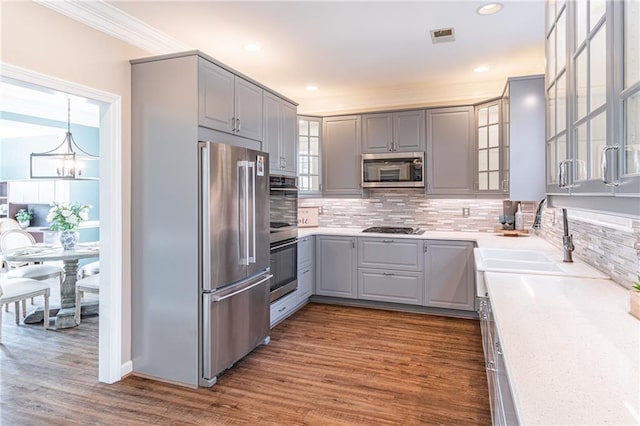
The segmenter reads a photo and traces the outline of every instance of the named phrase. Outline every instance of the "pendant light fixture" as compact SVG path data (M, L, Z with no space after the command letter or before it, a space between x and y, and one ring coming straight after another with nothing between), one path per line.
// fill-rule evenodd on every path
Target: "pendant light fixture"
M68 99L68 123L66 135L61 144L49 151L30 154L30 175L32 179L77 179L89 180L98 178L98 163L99 157L91 154L85 151L77 145L70 130L70 99Z

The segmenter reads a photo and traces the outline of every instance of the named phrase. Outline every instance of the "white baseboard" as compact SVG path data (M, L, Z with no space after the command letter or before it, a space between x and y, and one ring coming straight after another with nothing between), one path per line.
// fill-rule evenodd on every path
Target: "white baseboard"
M123 378L127 375L133 372L132 364L132 361L130 360L121 365L121 375Z

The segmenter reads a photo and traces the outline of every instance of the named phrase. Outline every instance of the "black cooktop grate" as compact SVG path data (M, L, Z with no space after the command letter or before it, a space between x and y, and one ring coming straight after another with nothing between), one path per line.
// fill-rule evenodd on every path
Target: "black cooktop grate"
M371 233L378 233L399 234L413 234L417 233L418 229L417 228L403 227L377 226L379 227L370 227L363 230L362 232Z

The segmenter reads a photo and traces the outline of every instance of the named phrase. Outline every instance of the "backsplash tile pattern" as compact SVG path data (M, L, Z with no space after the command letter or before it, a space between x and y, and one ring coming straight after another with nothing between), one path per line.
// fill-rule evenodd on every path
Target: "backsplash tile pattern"
M319 227L353 228L362 228L381 225L418 227L431 231L492 232L499 226L498 216L502 214L502 200L484 199L427 199L422 190L407 189L390 191L378 190L369 191L368 198L300 198L299 206L317 206L322 208L319 218ZM640 272L640 260L636 251L633 247L635 241L640 240L640 220L632 220L632 231L625 231L592 224L571 218L569 224L570 231L573 235L575 248L574 256L584 261L608 275L616 282L629 288ZM553 245L560 248L562 240L562 223L560 209L546 208L543 213L543 230L538 234ZM534 220L537 203L523 202L522 207L525 214L525 228L529 230ZM470 216L465 218L461 215L463 206L470 208Z
M321 206L320 227L336 227L359 228L382 225L419 227L427 230L436 231L492 232L500 225L498 218L502 213L502 200L472 199L425 199L423 190L406 189L391 192L373 190L369 192L369 198L306 198L300 200L299 206ZM525 227L530 227L533 222L536 203L523 203L522 208L525 215ZM462 207L470 208L470 217L462 217Z
M627 288L631 287L632 283L636 281L640 271L640 257L634 247L635 242L640 240L640 220L632 220L632 228L627 231L605 226L593 224L569 217L569 233L573 235L573 240L575 248L573 255L608 275L619 284ZM543 228L539 235L553 245L561 249L563 232L562 217L561 209L547 208L543 211Z

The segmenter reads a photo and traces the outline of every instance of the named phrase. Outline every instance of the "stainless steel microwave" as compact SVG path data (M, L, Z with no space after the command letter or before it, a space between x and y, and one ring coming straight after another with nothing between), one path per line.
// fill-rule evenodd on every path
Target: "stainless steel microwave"
M362 154L362 188L368 188L401 187L424 187L424 152L407 152L405 153Z

